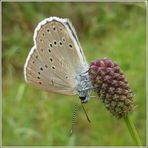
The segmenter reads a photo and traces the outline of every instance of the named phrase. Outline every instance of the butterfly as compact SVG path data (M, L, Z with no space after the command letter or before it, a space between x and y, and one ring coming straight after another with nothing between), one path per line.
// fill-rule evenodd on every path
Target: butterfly
M49 92L53 92L66 95L78 95L83 103L88 102L92 86L88 73L89 67L80 44L74 28L69 20L56 17L49 17L40 22L35 29L34 34L34 45L31 49L25 63L24 70L24 75L26 82L27 82L39 88Z

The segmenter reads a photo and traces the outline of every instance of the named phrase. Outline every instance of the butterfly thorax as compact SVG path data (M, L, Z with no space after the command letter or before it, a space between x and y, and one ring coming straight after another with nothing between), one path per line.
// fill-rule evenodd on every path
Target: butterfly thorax
M88 72L84 72L86 73L83 73L79 75L76 77L77 81L77 88L76 88L78 92L78 94L82 102L83 103L84 103L88 102L92 87L92 86L89 76Z

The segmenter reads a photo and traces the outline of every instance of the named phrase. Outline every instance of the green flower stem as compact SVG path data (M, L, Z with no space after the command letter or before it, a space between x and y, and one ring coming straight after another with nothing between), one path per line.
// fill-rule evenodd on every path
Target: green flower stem
M142 144L140 140L139 136L133 123L129 116L125 116L127 117L124 117L124 122L125 120L126 126L127 126L130 133L136 145L141 146L142 146Z

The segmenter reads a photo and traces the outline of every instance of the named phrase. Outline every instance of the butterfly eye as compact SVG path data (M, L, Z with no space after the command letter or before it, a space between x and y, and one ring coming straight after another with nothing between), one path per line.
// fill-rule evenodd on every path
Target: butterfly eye
M42 83L43 82L39 82L40 86Z
M47 28L47 32L50 32L49 28L48 30Z
M40 79L39 75L37 78Z
M40 75L40 72L37 73Z

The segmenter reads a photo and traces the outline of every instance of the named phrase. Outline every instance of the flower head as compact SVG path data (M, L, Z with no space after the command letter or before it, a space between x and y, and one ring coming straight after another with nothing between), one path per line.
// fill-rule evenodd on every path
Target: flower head
M129 112L133 110L133 95L128 83L123 73L122 73L120 68L119 65L107 58L103 58L103 59L93 61L90 65L89 73L92 84L99 97L102 101L107 109L108 110L115 116L118 118L125 117Z

